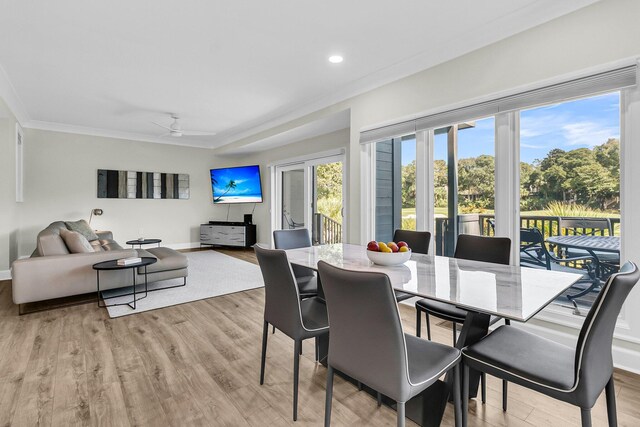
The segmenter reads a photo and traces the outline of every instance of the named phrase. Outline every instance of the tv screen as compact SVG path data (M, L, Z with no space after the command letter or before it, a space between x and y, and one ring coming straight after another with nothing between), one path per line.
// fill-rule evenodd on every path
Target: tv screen
M260 169L257 164L252 166L246 166L215 169L210 169L213 199L214 204L245 203L259 203L263 202L260 173Z

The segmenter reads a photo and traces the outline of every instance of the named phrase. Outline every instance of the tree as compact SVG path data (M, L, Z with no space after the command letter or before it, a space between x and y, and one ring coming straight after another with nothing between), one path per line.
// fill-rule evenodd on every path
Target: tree
M229 180L228 184L225 187L225 191L213 201L217 201L216 202L221 200L223 196L225 196L228 192L237 187L235 180Z
M416 162L414 159L412 162L406 165L402 166L402 172L401 170L402 180L402 208L411 208L415 207L416 193Z

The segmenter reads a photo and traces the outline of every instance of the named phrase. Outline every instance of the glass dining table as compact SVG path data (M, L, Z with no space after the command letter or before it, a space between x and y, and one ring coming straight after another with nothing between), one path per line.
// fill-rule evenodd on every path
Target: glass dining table
M455 347L461 348L479 341L488 334L492 315L518 322L527 322L582 277L577 274L496 264L429 255L413 254L407 263L397 266L382 266L373 264L366 255L366 247L352 244L334 244L286 250L290 263L316 270L319 261L324 261L336 266L351 270L386 273L394 289L420 297L452 304L468 311ZM447 376L444 381L439 381L406 404L407 417L423 426L439 426L441 421L451 389L453 379ZM476 396L479 382L479 372L470 372L470 396ZM329 338L325 337L319 341L319 360L326 358ZM389 399L384 400L393 407L393 402ZM319 296L323 296L320 281Z

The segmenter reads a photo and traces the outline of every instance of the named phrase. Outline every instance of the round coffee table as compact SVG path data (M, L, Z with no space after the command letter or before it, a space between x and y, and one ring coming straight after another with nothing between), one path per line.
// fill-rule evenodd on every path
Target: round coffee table
M147 297L148 292L147 273L147 266L157 262L157 258L147 257L142 257L140 262L126 265L122 265L118 264L118 260L111 260L97 263L92 266L96 273L97 293L98 307L106 307L124 305L128 305L131 309L136 309L136 302ZM103 300L132 295L133 299L130 301L122 303L107 304L106 302L101 306L100 301L101 294L100 287L100 271L110 271L125 270L131 268L133 281L133 288L132 292L121 294L111 297L106 298ZM144 284L145 288L143 296L138 297L136 290L136 269L139 267L144 267ZM130 286L122 286L126 288Z
M130 240L125 243L130 246L131 244L132 248L136 246L134 245L139 245L140 249L143 245L154 244L158 244L158 248L163 240L159 239L145 239L139 240L141 239L136 239L134 240Z

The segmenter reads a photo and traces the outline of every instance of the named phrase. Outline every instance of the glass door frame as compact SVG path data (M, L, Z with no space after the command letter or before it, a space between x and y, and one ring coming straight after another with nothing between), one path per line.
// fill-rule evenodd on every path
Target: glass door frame
M312 231L313 213L312 205L314 192L313 186L314 184L313 179L314 167L320 165L338 162L342 162L342 241L345 242L348 235L347 230L347 220L348 209L346 203L346 192L347 188L346 175L347 158L343 150L334 150L334 151L282 162L278 164L270 165L271 171L271 201L272 205L271 210L271 230L283 229L282 224L282 173L287 171L296 170L304 170L304 193L303 197L304 209L304 227L308 230L311 236Z

